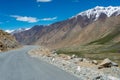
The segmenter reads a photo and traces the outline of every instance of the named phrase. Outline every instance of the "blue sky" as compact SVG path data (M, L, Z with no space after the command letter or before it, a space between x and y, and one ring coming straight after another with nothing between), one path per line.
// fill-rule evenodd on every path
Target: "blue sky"
M82 11L92 8L96 7L97 6L106 6L104 7L111 6L120 6L120 0L0 0L0 29L7 30L12 30L20 28L26 28L31 27L35 25L45 25L49 24L63 20L64 20L73 16L81 12Z

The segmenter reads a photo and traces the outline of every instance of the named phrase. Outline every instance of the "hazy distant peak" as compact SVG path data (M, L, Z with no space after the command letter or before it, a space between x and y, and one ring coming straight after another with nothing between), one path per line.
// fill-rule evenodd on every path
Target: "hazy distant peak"
M20 29L12 30L4 30L7 32L12 34L17 33L31 29L29 28L18 28Z

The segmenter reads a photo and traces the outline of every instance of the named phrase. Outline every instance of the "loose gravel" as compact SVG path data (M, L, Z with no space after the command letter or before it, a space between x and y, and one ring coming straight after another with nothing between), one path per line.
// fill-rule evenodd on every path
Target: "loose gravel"
M58 55L52 54L51 55L53 56L48 56L41 54L37 54L37 55L32 52L36 52L34 51L30 51L29 53L32 57L36 57L39 58L39 59L49 63L50 64L54 65L67 72L71 73L73 75L78 77L79 78L81 79L79 80L120 80L120 69L117 67L106 68L102 69L98 69L97 66L97 65L94 67L90 67L88 66L84 67L86 66L81 66L75 63L75 62L80 61L81 58L74 58L69 60L65 60L60 57L56 56Z

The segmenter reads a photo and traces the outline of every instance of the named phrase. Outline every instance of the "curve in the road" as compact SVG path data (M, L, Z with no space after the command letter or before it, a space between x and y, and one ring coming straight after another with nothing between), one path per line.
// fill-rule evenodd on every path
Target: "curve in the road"
M20 49L14 50L8 52L0 53L0 80L81 80L72 75L58 68L57 67L42 61L41 61L38 59L30 57L27 53L29 50L35 48L35 46L26 46Z

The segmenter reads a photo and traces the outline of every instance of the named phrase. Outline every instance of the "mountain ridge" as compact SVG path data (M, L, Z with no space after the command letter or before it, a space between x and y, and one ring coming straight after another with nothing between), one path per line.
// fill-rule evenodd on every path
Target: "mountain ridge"
M76 17L80 15L83 16L88 16L86 17L90 18L95 16L95 21L99 19L97 18L99 18L101 14L105 14L107 17L116 16L120 15L120 6L113 7L111 6L105 7L99 6L94 7L96 8L89 9L85 11L81 12L75 16L72 17L74 17L78 18Z
M100 13L98 20L95 20L96 15L89 18L86 14L86 16L77 15L77 19L76 16L70 19L65 20L63 21L57 22L47 26L35 26L29 30L19 33L14 34L14 35L19 42L23 44L37 44L52 48L58 48L70 46L79 45L85 44L96 40L99 39L108 34L115 28L116 28L115 26L120 23L120 16L118 15L113 15L115 12L114 10L112 15L112 13L110 14L113 16L108 16L102 13L101 15ZM98 7L94 8L89 10L99 9L98 8ZM111 9L116 9L116 7L111 7ZM101 6L100 10L102 9L107 10L102 7ZM118 13L120 7L117 7ZM109 8L110 7L106 7L108 11Z
M18 28L20 29L12 30L5 30L5 32L7 32L11 34L19 33L30 29L31 28Z

